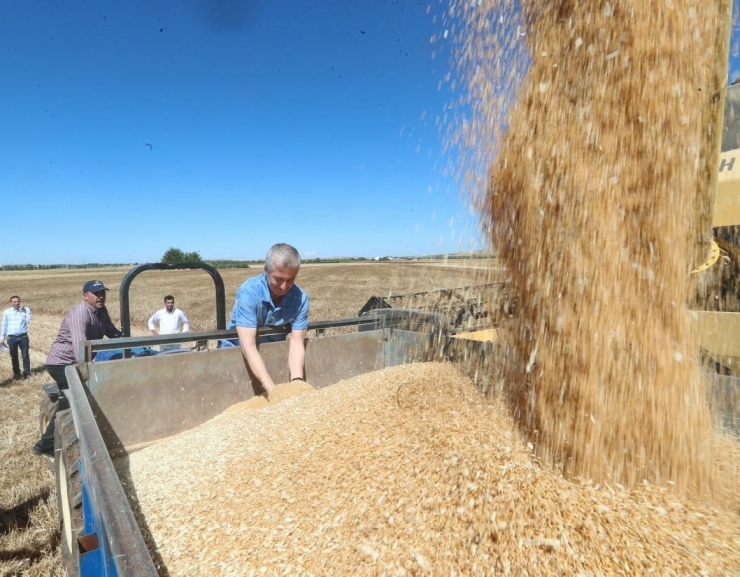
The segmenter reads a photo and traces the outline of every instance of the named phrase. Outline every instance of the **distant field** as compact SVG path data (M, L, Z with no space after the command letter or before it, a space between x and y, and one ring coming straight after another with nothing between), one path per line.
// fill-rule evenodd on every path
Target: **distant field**
M24 382L13 382L10 358L7 353L0 354L0 464L0 576L62 577L54 480L46 461L33 455L30 450L39 435L37 416L42 384L51 381L43 367L50 344L55 338L64 313L81 300L81 288L86 280L100 279L110 288L108 308L115 323L119 322L119 285L129 268L0 272L0 301L6 309L10 296L18 294L34 314L30 329L32 378ZM422 261L303 265L297 283L307 291L311 299L311 321L328 320L354 316L370 297L456 287L501 279L494 262L451 260L446 264L439 261ZM133 335L149 334L145 323L153 312L163 306L163 297L169 293L176 297L176 305L188 315L193 331L216 329L214 284L206 271L147 271L134 279L130 292L130 307ZM221 272L225 285L227 321L233 304L236 290L245 279L261 272L261 267L253 266L248 269L226 269Z

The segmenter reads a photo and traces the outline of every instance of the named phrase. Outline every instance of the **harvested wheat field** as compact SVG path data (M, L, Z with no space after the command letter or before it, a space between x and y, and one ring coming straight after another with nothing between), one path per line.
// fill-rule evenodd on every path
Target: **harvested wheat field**
M199 427L130 456L131 495L137 499L138 514L163 575L605 575L740 575L740 497L736 493L725 509L680 499L668 489L646 485L630 491L618 486L566 480L561 475L541 466L520 436L505 407L485 398L449 363L427 363L392 368L362 376L316 391L290 391L280 403L237 406ZM740 449L737 439L721 438L721 468L737 477Z

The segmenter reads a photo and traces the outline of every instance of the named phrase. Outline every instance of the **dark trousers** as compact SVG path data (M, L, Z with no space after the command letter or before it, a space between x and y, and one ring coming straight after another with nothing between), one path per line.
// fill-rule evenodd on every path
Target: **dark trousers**
M29 339L27 333L20 335L8 335L7 339L9 350L11 356L14 378L20 378L23 376L30 376ZM21 373L19 358L19 348L21 354L23 365L23 372Z
M68 384L64 370L67 365L45 365L49 374L56 383L59 389L59 399L57 404L53 411L48 425L40 440L36 444L36 448L45 451L53 451L54 447L55 423L55 416L58 411L69 409L69 402L64 392L68 389Z

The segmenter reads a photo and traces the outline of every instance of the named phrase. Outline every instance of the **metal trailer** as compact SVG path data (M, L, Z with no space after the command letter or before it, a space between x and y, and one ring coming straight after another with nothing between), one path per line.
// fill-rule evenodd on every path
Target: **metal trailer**
M155 577L158 573L116 470L126 466L128 455L159 440L204 423L232 405L262 393L257 383L253 383L239 347L216 348L215 341L236 338L236 331L216 331L81 342L80 363L66 368L70 409L57 413L55 464L64 562L69 576ZM307 381L316 388L327 387L341 380L394 365L435 359L444 354L443 323L439 316L411 310L392 309L387 311L373 311L366 316L311 324L307 339L305 368ZM287 342L261 344L261 353L276 382L287 382ZM130 351L158 344L195 341L199 345L185 352L134 356ZM114 350L124 351L116 360L94 361L96 354ZM54 390L42 406L42 426L50 408ZM128 304L128 283L123 282L122 303ZM275 331L267 328L263 335Z

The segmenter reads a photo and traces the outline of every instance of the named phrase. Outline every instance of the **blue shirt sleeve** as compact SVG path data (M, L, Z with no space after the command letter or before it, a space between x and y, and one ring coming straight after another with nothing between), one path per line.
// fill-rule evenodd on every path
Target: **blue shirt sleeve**
M237 293L228 329L232 329L237 327L254 328L258 328L258 310L261 305L261 299L259 295L252 291L247 286L241 286Z
M302 291L302 298L299 310L297 315L291 324L292 326L292 330L306 330L309 326L308 313L309 315L309 299L306 293Z

